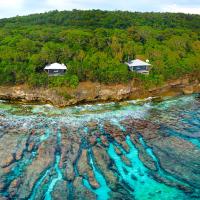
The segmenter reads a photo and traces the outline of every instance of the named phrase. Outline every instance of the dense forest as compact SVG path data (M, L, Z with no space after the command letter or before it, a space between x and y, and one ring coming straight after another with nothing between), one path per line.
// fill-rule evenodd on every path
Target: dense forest
M55 87L64 85L69 86L76 87L80 81L97 81L103 83L114 83L127 82L133 78L137 78L144 82L148 87L161 84L168 80L180 77L186 74L193 74L200 78L200 15L188 15L179 13L175 14L171 13L147 13L112 11L102 11L98 10L84 11L74 10L61 12L55 11L41 14L37 14L0 20L0 85L8 85L25 84L38 87L43 86ZM124 62L134 58L149 59L153 67L152 68L149 76L137 74L129 71ZM59 77L48 77L43 70L46 65L55 62L67 64L68 69L66 75Z

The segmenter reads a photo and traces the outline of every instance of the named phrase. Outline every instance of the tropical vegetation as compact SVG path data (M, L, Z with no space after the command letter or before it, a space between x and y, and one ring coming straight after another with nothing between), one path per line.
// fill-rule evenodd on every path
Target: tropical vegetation
M127 82L134 78L138 78L149 86L159 85L170 79L174 79L189 74L200 77L200 66L199 62L200 52L200 15L179 14L167 13L144 13L132 12L92 10L88 11L73 10L60 12L56 11L41 14L37 14L0 20L0 85L9 85L26 84L36 87L55 87L64 85L69 86L76 87L80 81L89 81L105 83L106 84ZM149 59L153 67L152 68L149 76L141 75L129 71L125 62L133 58ZM58 77L48 77L43 68L48 64L55 62L67 64L68 69L66 75Z

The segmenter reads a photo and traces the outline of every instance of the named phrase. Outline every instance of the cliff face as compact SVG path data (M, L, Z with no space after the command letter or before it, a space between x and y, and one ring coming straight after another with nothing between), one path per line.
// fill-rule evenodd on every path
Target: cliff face
M166 84L160 87L150 88L152 89L146 89L143 87L135 80L127 84L104 85L98 83L86 82L80 83L78 87L75 89L65 87L59 88L50 89L46 88L30 88L23 85L10 87L8 86L4 86L0 87L0 99L6 100L17 101L28 103L50 103L56 106L61 107L83 103L91 102L112 101L119 101L127 99L134 99L150 97L176 96L177 95L185 94L200 93L200 83L198 79L192 79L188 77L184 78L167 82Z

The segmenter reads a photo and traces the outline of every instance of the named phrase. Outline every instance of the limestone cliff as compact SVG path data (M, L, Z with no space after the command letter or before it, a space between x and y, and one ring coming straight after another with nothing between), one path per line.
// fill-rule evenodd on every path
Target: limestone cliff
M198 93L200 92L200 80L189 77L185 77L180 79L168 81L168 82L161 86L149 89L145 89L139 81L134 80L126 84L120 84L106 85L98 83L86 82L80 83L78 87L74 89L66 87L58 88L31 88L27 86L23 85L15 86L0 86L0 99L13 101L17 101L27 103L49 103L54 105L60 107L84 103L94 102L109 101L119 101L127 99L134 99L150 97L177 96L175 95Z

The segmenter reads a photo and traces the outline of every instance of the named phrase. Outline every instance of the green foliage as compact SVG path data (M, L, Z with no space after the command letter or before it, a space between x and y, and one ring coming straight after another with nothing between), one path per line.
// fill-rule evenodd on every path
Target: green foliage
M28 83L30 86L37 87L47 86L48 84L48 76L45 74L31 74L31 75L28 80Z
M79 80L77 76L75 75L73 75L68 78L69 86L75 88L78 86L79 82Z
M69 75L67 74L63 76L49 77L48 78L48 85L52 87L55 87L60 86L58 87L65 86L69 86L75 88L78 86L79 82L78 77L75 75Z
M84 11L75 10L60 12L56 11L45 13L0 20L0 85L28 84L35 87L60 87L64 86L77 87L80 81L90 80L108 84L126 82L133 78L137 78L141 80L147 88L157 85L162 85L166 80L180 77L186 74L192 73L199 77L200 67L199 63L200 51L200 15L191 15L167 13L136 13L116 11L111 12L98 10ZM149 59L152 65L152 68L149 76L141 75L130 72L124 63L130 59L136 59L134 58ZM68 69L64 76L54 77L48 77L43 70L46 65L54 62L65 63Z
M54 25L59 25L67 27L86 28L90 28L94 29L99 28L112 28L125 29L132 26L150 26L158 29L173 28L189 28L193 29L200 28L200 24L199 23L200 19L200 15L188 15L180 13L177 14L173 13L141 13L137 12L109 11L94 10L82 11L81 10L65 11L59 12L55 10L44 14L35 14L23 17L17 17L6 19L1 20L1 27L5 26L8 28L12 28L21 25L49 25L47 24Z

